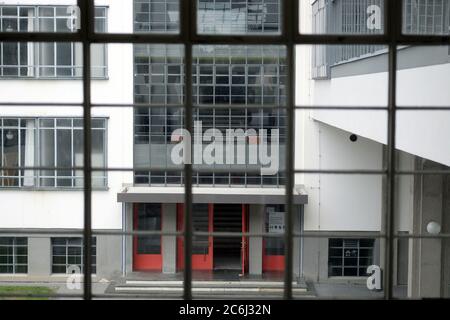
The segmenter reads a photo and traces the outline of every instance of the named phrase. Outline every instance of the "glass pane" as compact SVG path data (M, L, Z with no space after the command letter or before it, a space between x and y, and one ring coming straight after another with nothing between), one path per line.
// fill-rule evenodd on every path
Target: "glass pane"
M355 35L362 34L372 35L377 34L383 34L385 21L384 16L384 12L385 0L345 0L335 1L319 0L315 1L303 0L299 0L300 8L300 33L307 34L351 34Z
M216 46L194 46L193 52L195 65L193 70L194 84L194 103L201 105L268 105L281 106L285 104L286 96L285 90L286 80L286 49L281 46Z
M136 211L135 224L134 226L135 230L144 231L161 231L161 204L140 204L136 206ZM137 254L161 254L161 236L160 235L150 236L136 236L137 246Z
M135 102L139 103L164 105L169 104L181 104L183 101L183 58L184 54L183 47L178 45L136 45L134 49L135 63L136 72L135 75L135 87L137 91L135 95Z
M406 34L418 34L441 35L450 35L450 30L449 20L450 16L450 8L448 0L435 0L431 1L417 0L402 0L403 18L402 31Z
M180 0L136 0L116 1L109 3L107 8L103 6L105 1L95 0L95 4L97 8L96 13L96 32L101 33L109 32L114 33L157 33L170 34L179 33L180 15ZM124 23L108 23L118 16L120 16Z
M197 23L198 33L203 34L279 34L281 30L281 12L282 1L278 0L244 1L239 1L227 0L223 1L207 0L197 0Z
M134 32L143 32L166 33L178 33L179 31L180 11L179 4L179 0L134 0Z

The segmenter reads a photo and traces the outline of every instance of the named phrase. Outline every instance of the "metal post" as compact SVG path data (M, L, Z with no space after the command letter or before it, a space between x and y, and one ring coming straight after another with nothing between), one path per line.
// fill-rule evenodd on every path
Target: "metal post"
M384 288L384 293L385 299L393 299L393 293L394 252L395 214L395 193L396 159L395 155L396 127L396 108L397 62L397 38L400 31L400 27L402 19L402 14L401 9L402 1L394 1L390 0L386 6L386 32L390 38L389 45L389 53L388 72L389 76L388 89L388 121L387 166L387 207L385 219L385 233L386 237L385 246L385 265Z
M191 41L193 33L195 32L196 14L196 1L180 1L181 29L184 46L185 80L184 116L186 129L192 136L193 130L192 89L192 65L193 61L192 54L192 45ZM185 216L184 219L184 281L184 299L188 300L192 299L192 235L193 231L192 226L192 163L184 165L185 202L184 209ZM192 157L192 143L189 156Z
M285 267L284 290L284 299L292 299L293 262L293 217L294 213L293 202L293 194L295 178L294 169L295 137L295 67L295 59L294 32L298 32L299 24L295 22L298 14L298 2L293 0L288 0L284 2L283 14L284 18L283 27L283 33L287 40L287 72L288 72L287 79L287 141L286 164L286 187L285 185L286 197L285 224Z
M81 31L83 50L83 112L84 136L84 166L83 170L84 178L84 227L83 238L84 250L83 254L84 292L84 300L92 300L92 219L91 215L92 189L91 150L91 111L90 107L91 99L91 84L90 55L91 53L89 36L93 30L92 26L94 17L94 12L93 1L87 0L79 0L78 4L80 8L81 16Z

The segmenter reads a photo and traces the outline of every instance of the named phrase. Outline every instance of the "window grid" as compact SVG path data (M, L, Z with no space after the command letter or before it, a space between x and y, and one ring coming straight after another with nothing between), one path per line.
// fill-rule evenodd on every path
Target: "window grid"
M179 0L154 0L150 1L146 0L133 0L135 16L134 17L134 28L135 32L154 32L175 33L179 33ZM164 12L164 20L159 19L158 15L162 14Z
M0 274L27 274L28 270L28 239L24 237L0 237Z
M381 22L381 30L368 30L366 22L366 8L370 5L376 5L383 9L387 0L362 0L354 1L350 0L322 1L317 0L313 5L313 32L320 34L326 33L337 34L381 34L385 24L384 18ZM438 35L450 35L450 3L446 0L398 0L402 3L403 17L402 27L405 34ZM330 67L341 63L364 58L387 51L385 45L364 45L360 45L313 46L313 79L330 78Z
M270 130L274 128L280 128L280 142L285 143L285 115L282 109L277 107L286 104L286 49L278 46L195 46L194 51L193 81L194 91L194 105L205 106L194 110L194 121L202 121L204 130L217 127L225 136L225 129L246 128ZM140 108L135 110L135 162L135 167L149 163L155 170L147 172L135 172L135 183L142 185L164 186L172 184L183 185L183 178L181 167L170 163L167 153L173 143L171 139L172 132L183 126L183 114L181 108L159 108L166 105L180 105L183 101L183 56L181 47L172 45L136 45L134 49L135 69L135 104L155 104L151 109ZM248 186L281 185L283 181L281 175L271 178L249 173L241 167L241 174L237 165L228 170L222 169L223 173L208 173L201 164L193 178L193 185L216 185L227 186L238 184ZM256 109L250 111L246 106L274 106L274 109L264 111ZM213 108L217 105L224 106L239 106L239 108L219 110ZM277 125L265 124L272 119ZM251 124L255 120L259 125ZM155 169L163 167L160 172Z
M247 0L224 0L213 0L212 2L207 0L198 0L198 32L202 34L256 34L260 33L267 34L280 34L281 2L277 0L261 0L257 1Z
M269 141L272 129L279 129L279 139L280 147L285 147L286 139L286 114L285 109L279 108L269 109L248 108L244 106L240 108L230 109L226 108L216 109L212 108L194 108L194 121L202 121L202 127L203 131L214 128L220 130L224 136L227 129L241 128L245 131L249 129L259 130L266 129ZM251 164L245 164L239 165L233 164L226 168L222 165L216 166L214 171L207 165L198 165L193 174L193 184L197 186L227 186L236 185L252 187L282 187L284 183L284 176L282 172L270 177L259 174L259 168ZM172 144L171 139L173 130L183 127L183 114L182 109L170 108L152 108L148 109L140 108L135 113L137 125L135 125L135 142L137 149L142 145L158 144L166 148ZM161 164L159 155L153 164L150 148L149 154L144 154L150 158L144 163L150 163L150 167L166 166L166 170L139 171L135 172L135 184L140 185L161 186L180 185L184 183L183 174L180 166L170 165L168 158ZM140 158L142 153L135 150L136 158ZM280 159L284 158L283 151L280 151ZM177 124L169 123L169 118ZM159 132L150 131L161 128ZM135 167L139 167L139 163L135 163ZM253 174L249 169L253 167ZM285 163L281 162L282 168Z
M83 268L83 256L84 254L83 239L79 237L77 238L64 238L59 237L55 238L51 238L52 262L52 274L68 274L78 272L82 272ZM96 239L95 236L92 240L92 273L96 274Z
M82 118L42 118L0 118L0 131L1 135L0 142L0 163L4 169L0 173L0 188L83 188L83 183L82 169L72 169L83 167L82 161L83 155L83 133ZM101 140L101 145L95 145L97 155L102 152L94 166L101 167L106 167L106 119L96 118L93 122L92 134ZM94 187L107 187L106 172L95 172ZM64 143L58 143L58 139L62 138L64 133L69 135L69 140ZM61 164L61 158L70 155L70 163ZM30 169L24 170L19 167L46 167L46 169L38 170ZM65 147L69 145L70 149L59 153L59 146ZM43 149L44 145L52 147L44 154ZM56 168L65 168L64 170Z
M8 43L0 42L0 78L24 78L37 79L66 78L70 79L81 78L82 74L82 43L68 42L42 42L38 43L24 42ZM31 32L35 31L42 32L68 33L73 31L67 27L67 19L71 16L67 11L68 6L0 6L0 32ZM92 74L94 78L107 78L106 55L106 47L102 45L95 45L95 55L103 57L100 65L92 65ZM95 7L95 25L96 31L106 30L107 19L105 7ZM44 61L43 56L53 56L52 60ZM25 12L27 18L23 18ZM46 54L42 54L45 50Z
M367 276L366 270L368 266L372 265L374 250L374 244L375 240L371 239L339 239L333 238L329 240L329 254L328 258L329 268L329 276L357 276L355 277Z
M261 37L247 36L239 39L221 36L219 42L224 43L288 44L288 65L293 64L293 47L297 44L389 44L389 76L388 139L387 170L370 174L386 174L388 189L386 193L387 213L385 217L386 223L377 237L386 239L385 249L386 271L384 280L385 288L384 295L386 299L392 299L393 255L394 239L401 236L394 234L393 224L394 218L395 174L447 174L443 171L439 172L415 170L409 171L397 171L395 165L396 91L397 46L408 44L425 45L448 44L450 36L435 36L407 35L401 34L401 24L402 11L398 1L389 1L384 13L387 21L384 36L347 36L294 34L293 30L297 30L298 20L298 1L287 1L283 17L284 26L282 35L278 37ZM147 43L176 42L185 43L187 77L186 88L186 96L190 98L191 81L190 76L192 57L192 44L204 42L215 42L218 38L195 35L195 3L182 2L181 28L182 32L180 36L160 35L136 36L130 40L129 35L113 34L106 36L93 35L93 4L82 0L77 0L82 12L81 18L83 27L77 35L61 35L49 34L35 35L32 39L29 34L21 33L13 34L0 34L0 41L15 41L24 39L28 41L52 41L61 40L65 41L78 40L83 42L84 66L90 66L90 42L120 42ZM93 234L91 222L91 191L90 178L92 170L90 162L90 105L90 68L83 68L83 75L85 139L85 159L84 163L85 183L84 240L85 251L89 252ZM190 258L192 238L191 222L192 186L188 178L185 185L186 209L185 251L184 290L184 298L190 298L192 274ZM287 241L286 252L287 270L292 269L292 253L290 241L294 235L292 231L292 220L289 213L293 202L292 194L287 191L286 237ZM93 298L89 263L84 264L84 298L88 300ZM288 156L293 157L293 123L291 118L288 127ZM291 275L286 271L285 286L285 299L292 299ZM288 110L293 110L293 86L288 85ZM191 107L185 104L187 129L193 129L189 122L192 120ZM292 184L294 170L292 164L288 169L288 186ZM445 233L426 237L442 239L450 236ZM185 165L186 176L190 177L193 168L189 165ZM423 234L411 234L406 238L425 238ZM358 170L345 170L349 174L359 174ZM293 83L293 73L290 72L288 83ZM85 254L85 259L89 262L90 256ZM307 237L303 233L296 237Z

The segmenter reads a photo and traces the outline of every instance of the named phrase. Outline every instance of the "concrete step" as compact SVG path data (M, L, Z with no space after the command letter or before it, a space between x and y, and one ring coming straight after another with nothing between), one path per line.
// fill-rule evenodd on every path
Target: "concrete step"
M246 287L242 287L238 288L234 287L193 287L192 290L193 294L216 294L223 295L221 294L234 295L253 295L258 294L277 295L281 296L283 293L283 288L253 287L254 288ZM129 286L121 285L115 287L115 293L134 293L149 294L154 293L163 295L164 293L171 294L183 294L183 287L171 287L163 286L165 287L147 286ZM293 288L292 290L294 295L303 294L307 294L308 290L305 288Z
M192 287L209 288L207 287L215 288L219 288L223 287L230 288L283 288L285 284L281 281L272 281L250 280L235 281L225 280L210 280L206 281L192 281ZM179 280L136 280L130 279L125 281L124 285L128 286L161 287L183 287L183 281ZM298 288L306 288L306 283L292 282L292 286Z
M284 288L284 283L280 281L242 280L243 281L216 280L212 281L192 281L192 293L198 297L228 297L232 298L237 296L252 297L269 297L278 298L282 297ZM183 292L183 281L177 280L138 280L128 279L120 283L116 284L108 291L111 293L120 294L147 295L156 297L161 296L180 296ZM313 295L302 280L298 282L293 282L293 295L305 297Z

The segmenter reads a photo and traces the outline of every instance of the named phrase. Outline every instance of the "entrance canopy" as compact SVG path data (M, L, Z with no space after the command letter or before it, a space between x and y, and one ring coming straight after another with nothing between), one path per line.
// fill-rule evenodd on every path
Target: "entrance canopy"
M193 203L231 203L260 204L285 204L285 188L256 188L250 187L246 188L232 187L193 187ZM135 203L184 203L184 187L134 187L130 186L123 189L118 195L118 202ZM296 186L293 191L293 204L307 204L308 197L302 186Z

